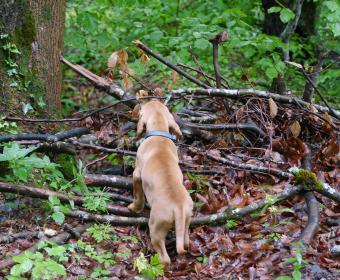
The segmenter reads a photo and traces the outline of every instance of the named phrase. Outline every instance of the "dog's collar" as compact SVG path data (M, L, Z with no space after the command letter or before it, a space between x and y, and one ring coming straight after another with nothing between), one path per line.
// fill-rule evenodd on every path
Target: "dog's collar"
M145 139L152 136L158 136L167 138L173 141L176 141L176 136L167 132L154 130L155 131L147 131L144 136Z

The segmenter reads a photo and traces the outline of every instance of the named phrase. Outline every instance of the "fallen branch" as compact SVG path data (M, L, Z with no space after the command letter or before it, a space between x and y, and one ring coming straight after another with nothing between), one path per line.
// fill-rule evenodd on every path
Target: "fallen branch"
M85 177L85 181L86 185L91 186L103 186L122 189L132 190L132 179L130 178L125 177L116 175L115 176L111 175L91 174L86 174Z
M207 130L229 130L236 131L234 130L250 131L254 132L258 135L264 137L268 136L260 129L260 128L253 123L227 124L196 124L186 122L182 124L187 127L200 129Z
M120 100L126 100L126 103L128 106L133 108L137 103L134 95L130 93L126 92L120 87L118 85L111 82L99 76L98 76L90 71L79 65L75 65L70 62L63 57L61 55L61 61L70 68L80 75L85 78L89 81L97 88L104 91L108 94Z
M253 172L264 173L274 175L283 178L288 179L294 176L291 173L282 171L283 170L272 168L264 167L256 165L244 163L238 163L232 160L226 158L220 157L215 156L208 152L206 155L208 158L218 162L220 162L229 166L236 168Z
M73 195L67 195L57 192L52 191L47 189L43 189L21 185L17 185L9 183L0 182L0 192L11 193L18 194L35 198L46 199L50 196L54 196L58 198L63 202L69 202L70 200L74 201L74 205L82 205L86 201L82 197ZM132 216L141 216L144 214L137 214L130 211L124 207L118 207L111 205L107 205L107 212L117 215Z
M61 141L65 139L74 137L78 137L82 135L90 133L89 129L85 128L75 128L68 131L65 131L59 132L53 135L49 134L13 134L0 136L0 143L8 142L12 141L29 140L37 140L41 141L54 142Z
M267 99L271 98L276 101L279 102L292 104L295 102L303 106L308 107L310 103L304 101L296 97L289 95L281 95L265 91L253 89L210 89L190 88L188 89L181 89L169 91L169 93L173 95L194 94L198 94L210 96L223 97L235 99L246 98L244 97L254 96L262 98L267 98ZM314 107L320 111L325 112L330 112L329 108L314 103ZM338 114L340 112L335 112Z
M52 238L46 239L48 238L44 238L39 241L42 241L47 240L47 241L55 243L59 245L63 244L69 240L69 239L75 235L68 231L67 232L63 232ZM20 254L16 254L4 260L0 261L0 271L13 266L15 263L12 258L13 256L22 254L23 252L18 253ZM79 236L82 234L90 227L90 224L86 224L82 225L79 225L72 229L75 233L76 231ZM33 252L37 251L37 245L35 245L26 250Z
M85 211L77 210L76 211L72 211L65 215L72 217L81 218L82 220L99 222L108 223L115 225L146 225L148 222L148 218L144 217L124 217L109 215L104 215L92 214Z

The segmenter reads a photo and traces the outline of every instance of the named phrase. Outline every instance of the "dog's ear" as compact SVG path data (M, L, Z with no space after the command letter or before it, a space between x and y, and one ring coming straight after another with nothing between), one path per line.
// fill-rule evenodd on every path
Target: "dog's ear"
M137 104L131 112L131 117L137 119L139 118L139 116L141 109L141 105L139 104Z
M183 138L183 136L181 132L180 128L176 122L175 122L174 118L171 114L170 112L169 123L169 129L170 133L175 134L177 139L178 140Z

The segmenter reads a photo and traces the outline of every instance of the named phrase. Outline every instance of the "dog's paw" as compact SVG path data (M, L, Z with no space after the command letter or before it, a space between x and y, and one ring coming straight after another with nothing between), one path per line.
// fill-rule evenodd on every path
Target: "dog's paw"
M136 206L136 204L134 203L132 203L128 205L128 209L133 212L138 213L142 212L143 210L143 208L141 207Z

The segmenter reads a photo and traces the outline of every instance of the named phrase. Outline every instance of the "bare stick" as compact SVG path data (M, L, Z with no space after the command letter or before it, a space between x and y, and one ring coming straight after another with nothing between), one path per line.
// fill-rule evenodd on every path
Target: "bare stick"
M149 48L147 46L140 42L135 42L135 44L136 46L155 58L164 64L178 73L192 82L201 87L205 88L209 88L209 86L192 76L187 73L173 64L167 61L162 57L158 54L154 52Z
M314 193L311 191L304 193L304 196L307 206L308 219L307 224L301 234L300 239L303 243L309 244L312 240L314 236L317 231L319 223L319 204L315 197ZM309 171L311 170L311 157L310 150L308 147L308 151L307 154L303 160L302 164L303 168Z
M121 154L125 155L136 156L136 152L117 148L109 148L101 146L90 144L83 143L74 140L72 143L73 144L76 146L77 146L88 149L92 149L103 152L108 153L114 153Z
M222 76L219 65L218 60L218 51L219 45L223 43L228 39L228 35L227 32L223 31L218 34L213 38L209 40L212 43L213 47L213 62L215 73L216 84L216 88L221 88L222 82L221 83Z

